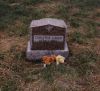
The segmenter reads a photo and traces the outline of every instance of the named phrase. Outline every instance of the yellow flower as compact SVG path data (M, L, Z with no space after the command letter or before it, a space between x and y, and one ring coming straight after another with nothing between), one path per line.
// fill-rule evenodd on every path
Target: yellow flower
M57 64L62 63L64 63L65 57L64 57L60 55L59 54L56 58L56 62Z

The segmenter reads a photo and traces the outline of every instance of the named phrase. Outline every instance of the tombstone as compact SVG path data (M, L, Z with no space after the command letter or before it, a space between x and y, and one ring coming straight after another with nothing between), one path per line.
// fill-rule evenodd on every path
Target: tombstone
M27 52L27 59L32 60L37 60L42 58L43 56L48 55L61 55L65 57L69 56L68 55L68 51L69 52L66 40L66 36L67 26L63 20L49 18L46 18L38 20L33 20L30 25L30 39L28 43Z

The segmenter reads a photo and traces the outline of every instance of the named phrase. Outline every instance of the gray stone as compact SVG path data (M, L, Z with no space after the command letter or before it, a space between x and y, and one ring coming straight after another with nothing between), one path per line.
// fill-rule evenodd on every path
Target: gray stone
M43 26L48 25L56 26L59 27L66 28L67 30L67 25L66 24L63 20L59 19L49 18L42 18L44 19L34 20L32 21L30 25L30 28Z
M43 56L48 55L53 55L53 54L57 55L61 55L65 57L66 59L68 56L69 52L68 47L66 42L65 44L65 46L64 50L31 50L30 40L28 43L26 55L27 55L27 59L30 60L37 60L42 58Z

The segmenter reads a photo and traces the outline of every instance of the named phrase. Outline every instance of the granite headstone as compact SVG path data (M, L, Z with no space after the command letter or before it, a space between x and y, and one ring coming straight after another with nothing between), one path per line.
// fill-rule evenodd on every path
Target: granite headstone
M30 25L30 39L28 43L27 52L27 59L31 60L35 60L39 59L43 56L48 55L61 55L65 57L69 56L68 55L68 51L69 53L66 41L66 36L67 26L63 20L57 19L48 18L44 18L44 19L37 20L33 20Z

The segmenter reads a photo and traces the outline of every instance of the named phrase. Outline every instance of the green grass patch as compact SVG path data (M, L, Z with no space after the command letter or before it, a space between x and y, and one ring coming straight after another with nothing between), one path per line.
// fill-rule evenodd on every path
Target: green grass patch
M88 50L83 51L78 54L73 55L71 58L72 62L71 60L72 64L71 65L75 68L79 75L80 76L86 75L91 73L93 70L93 69L90 64L92 62L100 61L99 60L99 55L94 52L87 49Z
M80 8L79 12L73 14L72 16L81 18L85 18L88 17L89 14L90 16L89 11L81 10Z
M41 71L41 77L48 83L52 83L56 78L57 77L64 75L68 76L66 77L71 76L69 77L73 76L73 78L76 74L75 75L75 70L70 66L62 64L61 64L57 66L54 64L50 65L49 65Z
M40 79L40 75L41 69L31 69L28 71L24 71L21 75L21 76L23 79L24 80L26 81L24 82L32 82L36 81Z
M14 25L13 27L12 25L10 26L9 24L7 32L9 36L24 36L28 34L28 26L27 25L22 23L23 24L17 25L19 26Z
M99 36L100 35L100 31L97 29L95 28L100 26L100 24L99 23L91 21L89 21L85 24L87 24L87 30L88 28L87 35L88 38L93 38Z
M74 32L70 35L69 36L71 37L71 41L77 43L82 44L86 44L87 43L86 40L87 40L85 36L86 35L84 35L81 33L77 31Z
M12 46L12 47L9 52L12 57L13 60L20 61L25 60L26 54L25 56L25 51L20 49L20 47L16 45Z
M71 28L72 27L78 28L79 27L82 25L82 20L74 17L70 17L69 20Z
M68 19L69 17L69 11L67 6L63 4L62 4L58 6L58 10L57 14L62 18L64 19Z
M0 53L0 61L4 60L5 56L5 53L1 52Z
M2 86L1 91L17 91L17 85L15 81L10 79L6 81L6 83Z
M94 16L99 17L100 17L100 12L97 12L99 13L95 13L97 14Z
M52 0L24 0L26 1L23 0L23 3L27 5L30 5L40 3L46 2L50 2Z
M0 22L1 20L0 24L0 28L5 28L7 23L8 23L9 20L11 22L9 18L10 18L11 14L10 16L11 12L10 10L11 10L10 6L6 3L2 1L0 1Z
M80 7L81 8L88 8L86 7L90 8L99 7L100 1L100 0L70 0L71 3L75 5Z
M44 10L32 7L28 7L22 3L21 2L18 4L12 5L9 3L8 2L10 1L0 1L0 12L1 10L0 15L0 22L1 20L0 25L0 30L4 31L2 30L6 30L8 29L11 34L14 34L15 32L15 36L17 34L21 35L25 35L25 31L27 33L26 31L28 27L26 26L30 23L28 22L34 19L39 19L45 17L45 12ZM16 28L16 25L14 28L15 21L22 21L24 23L23 26L20 27L20 26ZM13 24L14 29L11 29L11 27ZM14 2L13 0L12 2Z
M40 9L36 9L36 7L33 11L32 15L32 19L39 19L45 17L45 10Z

